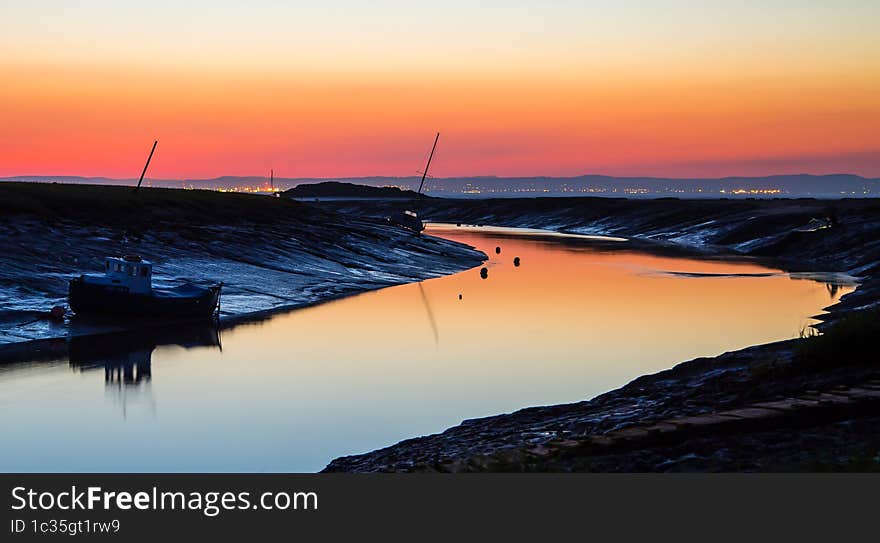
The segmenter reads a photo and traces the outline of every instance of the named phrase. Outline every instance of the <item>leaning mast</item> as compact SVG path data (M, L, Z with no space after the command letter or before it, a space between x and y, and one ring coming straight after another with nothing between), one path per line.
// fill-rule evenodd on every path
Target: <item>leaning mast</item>
M417 194L421 194L422 190L432 159L440 135L439 131L436 135L432 148L430 152L426 166L422 176L421 180Z

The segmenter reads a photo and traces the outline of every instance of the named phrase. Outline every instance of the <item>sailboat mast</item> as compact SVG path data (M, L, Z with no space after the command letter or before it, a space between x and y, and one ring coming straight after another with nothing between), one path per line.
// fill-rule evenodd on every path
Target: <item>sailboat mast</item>
M439 131L436 135L425 169L422 176L419 188L417 194L421 194L422 190L431 162L440 134Z
M137 185L134 192L137 192L141 186L142 182L151 160L158 142L158 140L155 140L150 152L147 160L140 177Z
M274 193L274 170L272 169L270 169L270 187L272 192Z

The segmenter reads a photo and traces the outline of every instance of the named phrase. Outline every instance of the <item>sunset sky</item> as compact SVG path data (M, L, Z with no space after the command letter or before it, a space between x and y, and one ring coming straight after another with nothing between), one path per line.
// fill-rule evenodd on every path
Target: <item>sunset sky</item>
M880 178L880 1L608 1L247 1L0 1L0 176L32 174L137 177L153 139L160 140L149 177L166 178L262 175L271 168L283 178L414 174L422 166L435 132L442 132L433 170L434 175L574 175L589 173L678 177L848 172Z

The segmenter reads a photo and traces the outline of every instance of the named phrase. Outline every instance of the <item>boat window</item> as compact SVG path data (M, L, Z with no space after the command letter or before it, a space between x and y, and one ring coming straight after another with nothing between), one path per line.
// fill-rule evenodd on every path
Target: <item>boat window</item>
M148 275L148 269L146 266L142 266L140 272L141 277L147 277Z

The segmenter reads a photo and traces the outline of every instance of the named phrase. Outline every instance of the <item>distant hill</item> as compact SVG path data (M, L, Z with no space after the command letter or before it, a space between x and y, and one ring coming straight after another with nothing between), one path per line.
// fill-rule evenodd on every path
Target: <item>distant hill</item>
M336 181L326 181L317 183L301 184L282 193L283 196L291 198L366 198L399 199L426 198L410 190L402 190L396 187L379 187Z

